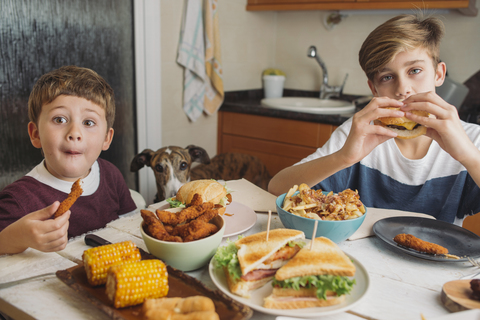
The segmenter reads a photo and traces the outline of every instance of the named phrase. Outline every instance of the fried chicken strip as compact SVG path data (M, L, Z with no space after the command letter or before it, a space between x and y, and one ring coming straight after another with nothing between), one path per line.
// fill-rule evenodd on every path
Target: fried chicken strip
M157 209L156 212L158 218L163 224L170 225L177 225L195 219L203 214L207 210L211 209L214 205L211 203L203 203L198 206L191 206L182 210L181 212L177 213L166 211L161 210Z
M203 200L200 194L196 193L195 193L191 201L186 207L197 206L201 205L203 202Z
M408 234L398 234L393 239L396 243L402 246L413 249L417 251L432 254L448 254L448 249L436 244L419 239L412 235Z
M66 199L61 202L60 205L54 214L54 218L56 218L60 216L70 209L76 200L80 197L83 192L83 190L80 183L81 182L80 178L73 183L70 194L68 195Z
M145 230L148 234L157 239L164 241L183 242L182 238L175 236L170 235L166 230L164 226L161 221L156 218L154 213L148 210L141 210L141 215L144 221L145 226Z
M165 227L169 232L169 233L173 235L177 235L183 238L188 237L186 236L190 235L190 231L195 225L195 221L209 222L213 218L218 215L218 209L212 208L213 209L206 210L206 212L201 215L194 220L187 223L175 226L174 227L170 226L165 226Z
M186 242L192 241L204 238L218 231L218 227L216 225L206 222L202 220L195 220L190 223L189 224L189 228L186 229L184 233L184 237L182 239Z

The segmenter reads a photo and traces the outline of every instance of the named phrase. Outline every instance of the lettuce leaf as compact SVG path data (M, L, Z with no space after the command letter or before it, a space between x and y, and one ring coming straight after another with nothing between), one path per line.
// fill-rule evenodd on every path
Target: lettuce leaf
M236 246L234 241L227 240L227 245L222 247L218 248L214 257L216 264L216 268L222 267L226 267L231 277L234 281L241 278L242 274L237 255L238 250ZM240 239L243 236L239 236Z
M303 248L306 244L306 242L302 240L292 240L294 241L289 241L288 244L289 247L293 247L298 246L301 248Z
M316 294L318 299L327 300L327 291L331 291L336 292L338 296L349 293L352 289L354 284L356 284L355 279L351 279L347 277L342 276L324 275L318 275L314 276L307 276L290 278L285 280L281 281L274 279L271 286L276 286L282 288L291 288L298 290L301 288L306 288L308 289L313 287L316 288Z
M185 208L185 204L178 200L177 201L175 197L171 197L173 198L167 198L166 200L168 204L169 202L170 208Z

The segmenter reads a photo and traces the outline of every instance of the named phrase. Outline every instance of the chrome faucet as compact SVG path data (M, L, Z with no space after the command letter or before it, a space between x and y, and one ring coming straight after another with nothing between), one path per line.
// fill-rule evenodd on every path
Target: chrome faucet
M330 86L328 83L328 72L325 63L317 53L316 47L312 45L308 50L307 56L311 58L315 58L318 63L322 69L323 77L323 81L321 85L320 92L320 99L328 99L332 97L340 97L343 93L343 89L345 84L348 77L348 72L341 86Z

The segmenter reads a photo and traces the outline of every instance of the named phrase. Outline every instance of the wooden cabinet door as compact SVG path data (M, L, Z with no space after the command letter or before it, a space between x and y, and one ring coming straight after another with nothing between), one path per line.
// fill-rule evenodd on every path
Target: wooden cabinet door
M218 132L217 153L230 152L236 152L250 154L257 156L265 163L269 172L273 176L284 168L292 165L314 152L317 148L322 146L329 138L335 127L331 125L318 123L237 113L220 111L218 117Z

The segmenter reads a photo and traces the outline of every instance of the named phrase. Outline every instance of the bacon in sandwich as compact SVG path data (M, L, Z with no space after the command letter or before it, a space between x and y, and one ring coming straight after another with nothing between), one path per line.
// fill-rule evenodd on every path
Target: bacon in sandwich
M219 248L215 256L216 261L218 266L223 267L224 272L231 292L240 296L249 297L251 291L263 286L274 277L276 271L284 265L300 251L304 244L305 235L302 231L287 229L274 229L269 232L268 241L267 240L267 232L261 232L256 234L241 238L234 242L230 242L226 247Z

